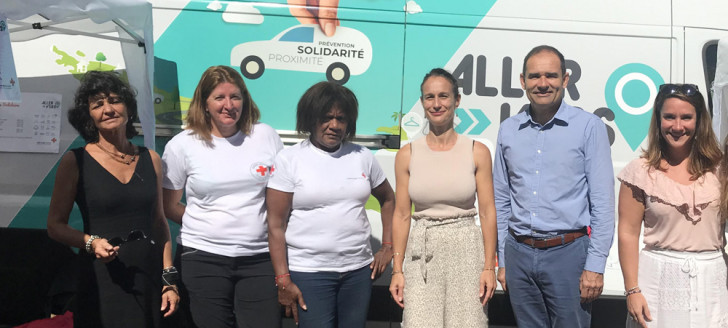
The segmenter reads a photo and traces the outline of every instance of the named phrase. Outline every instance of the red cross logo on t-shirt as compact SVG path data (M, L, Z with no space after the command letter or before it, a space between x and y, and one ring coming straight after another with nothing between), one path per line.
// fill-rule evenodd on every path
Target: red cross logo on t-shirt
M265 175L268 170L268 168L262 165L259 165L257 169L256 168L256 172L259 172L261 176L265 176Z
M270 167L268 163L261 162L257 162L252 164L249 171L251 175L255 180L262 181L267 181L273 171L272 167Z

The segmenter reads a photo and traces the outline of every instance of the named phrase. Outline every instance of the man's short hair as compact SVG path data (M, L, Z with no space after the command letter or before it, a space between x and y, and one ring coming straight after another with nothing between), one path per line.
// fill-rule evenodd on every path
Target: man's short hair
M525 57L523 64L523 68L522 72L525 77L526 73L526 68L527 62L532 56L545 51L550 52L558 56L560 63L561 67L562 77L566 74L565 60L563 55L560 51L553 47L548 45L541 45L533 48Z

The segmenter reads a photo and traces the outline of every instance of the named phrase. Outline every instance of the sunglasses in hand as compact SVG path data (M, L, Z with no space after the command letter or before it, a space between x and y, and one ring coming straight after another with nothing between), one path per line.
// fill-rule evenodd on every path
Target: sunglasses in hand
M115 247L123 244L129 242L146 239L148 238L146 234L141 230L132 230L128 235L126 238L118 237L114 237L108 240L109 244L110 244Z

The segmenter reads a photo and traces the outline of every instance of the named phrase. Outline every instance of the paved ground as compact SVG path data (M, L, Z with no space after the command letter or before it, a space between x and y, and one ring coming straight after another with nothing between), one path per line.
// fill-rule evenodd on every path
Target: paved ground
M366 328L401 328L400 323L378 322L371 321L367 323ZM296 326L292 319L284 319L283 328L295 328ZM514 326L492 326L491 324L490 328L517 328Z
M391 299L386 288L378 286L374 286L372 293L372 298L379 301L370 303L370 311L366 328L400 328L401 313ZM626 319L626 306L624 297L606 296L602 296L593 304L592 311L592 328L606 328L623 327ZM488 305L488 311L491 324L489 328L516 328L515 321L510 304L510 299L500 291L496 291L496 293ZM297 328L292 319L285 318L283 328Z

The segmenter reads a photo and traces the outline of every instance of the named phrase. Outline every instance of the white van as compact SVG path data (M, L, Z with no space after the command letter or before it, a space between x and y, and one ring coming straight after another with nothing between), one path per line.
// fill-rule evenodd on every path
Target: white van
M210 65L230 65L241 70L253 97L262 111L262 119L293 141L296 103L307 87L324 79L345 83L359 97L360 111L357 130L394 182L393 165L396 147L423 135L426 127L418 89L424 74L434 67L445 67L459 79L462 96L455 130L494 147L500 122L524 109L528 102L518 82L525 54L536 45L549 44L563 52L571 78L564 100L602 118L608 128L615 174L631 160L639 156L645 144L652 102L661 83L697 83L711 109L725 116L726 107L713 107L712 89L715 76L727 76L728 2L720 0L579 1L479 0L340 1L337 13L339 24L333 37L327 38L316 24L291 14L291 8L285 0L244 1L152 0L154 17L156 114L159 123L175 122L178 129L201 73ZM44 227L46 218L42 214L52 188L52 170L61 154L39 156L33 172L21 171L29 157L10 153L0 156L3 164L0 175L0 226ZM104 42L74 42L47 37L13 47L21 86L29 91L62 93L64 106L69 104L73 88L44 82L62 79L35 73L39 66L55 67L60 54L50 50L54 45L73 56L77 48L97 49L110 58L117 57L118 47ZM620 300L624 288L618 260L616 238L606 266L604 297ZM358 51L353 57L331 58L320 49L322 45L343 45L345 50ZM373 204L369 210L375 245L380 239L379 209ZM64 124L62 151L75 139L75 132ZM172 131L158 130L158 148L160 152ZM14 203L8 204L5 195L13 195ZM389 283L385 278L376 284L383 287ZM111 65L121 70L123 62Z

